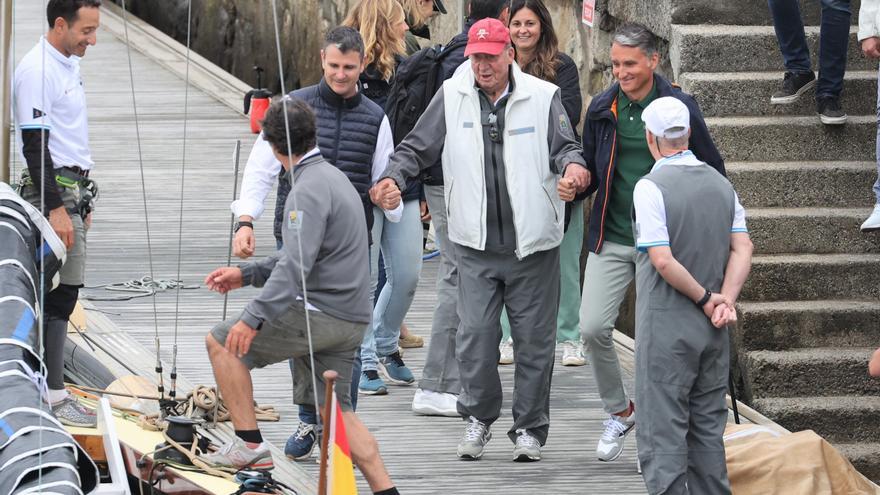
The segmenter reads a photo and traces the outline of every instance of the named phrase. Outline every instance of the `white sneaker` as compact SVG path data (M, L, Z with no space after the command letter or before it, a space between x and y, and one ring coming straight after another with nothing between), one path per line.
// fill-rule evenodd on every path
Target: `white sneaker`
M513 462L533 462L541 460L541 446L539 441L525 430L521 429L516 431L517 435L513 455Z
M584 366L586 363L586 359L583 352L583 346L581 342L577 341L566 341L561 343L562 349L562 366Z
M457 410L457 395L449 393L444 393L421 389L417 389L412 402L412 411L417 414L433 416L461 417Z
M513 343L512 338L508 338L500 343L499 348L500 353L499 364L505 365L514 363L514 354Z
M613 415L604 422L605 430L598 443L597 450L597 456L600 461L610 462L616 460L622 453L626 436L632 431L635 425L635 411L629 417L624 417Z
M202 456L204 460L216 466L227 467L238 469L248 467L252 469L257 469L270 470L274 468L272 455L269 449L269 444L264 441L255 448L249 448L242 439L236 436L232 441L223 445L218 451Z
M468 420L464 434L458 445L457 452L458 457L463 460L477 460L482 457L485 446L491 438L491 433L488 425L471 416Z
M867 219L861 226L860 230L863 232L871 232L880 230L880 203L875 205L872 213Z

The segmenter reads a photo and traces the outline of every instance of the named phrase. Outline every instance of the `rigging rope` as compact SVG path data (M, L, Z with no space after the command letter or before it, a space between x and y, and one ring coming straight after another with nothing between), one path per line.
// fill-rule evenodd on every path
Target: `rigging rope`
M153 266L152 249L149 221L149 210L147 205L146 188L139 122L133 73L131 52L128 28L128 17L126 7L126 0L122 0L121 4L124 28L126 51L127 55L131 94L133 106L134 118L141 185L144 219L146 231L148 265L150 279L155 279ZM156 365L155 370L158 375L158 390L161 400L164 400L164 381L162 364L160 354L161 350L158 323L157 301L153 298L152 302L156 355Z
M180 280L182 253L182 242L184 207L184 194L186 163L187 126L188 122L188 104L191 39L192 15L192 0L189 0L187 10L186 60L185 69L183 132L182 140L183 144L181 166L179 218L177 264L176 280ZM173 339L171 379L171 385L169 396L173 399L176 394L178 339L180 286L175 292L175 309Z
M285 89L284 72L281 50L277 6L276 0L272 0L273 18L280 84L287 146L287 154L290 168L289 175L291 183L290 195L293 199L294 210L299 211L297 197L295 189L294 164L289 159L293 157L290 135L290 127L287 110L288 97ZM310 307L303 264L303 251L301 238L298 234L297 240L299 255L299 268L302 287L302 294L308 343L310 364L315 408L319 409L320 405L316 374L313 343L310 322ZM316 416L319 428L324 424L319 410Z

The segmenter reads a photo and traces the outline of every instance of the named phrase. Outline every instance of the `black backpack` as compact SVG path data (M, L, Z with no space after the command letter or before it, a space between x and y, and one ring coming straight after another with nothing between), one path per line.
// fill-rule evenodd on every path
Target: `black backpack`
M440 45L424 48L413 54L400 63L395 72L395 78L386 102L385 111L391 127L395 146L411 131L437 91L445 80L442 72L444 59L457 48L466 44L466 40L457 40L444 47Z

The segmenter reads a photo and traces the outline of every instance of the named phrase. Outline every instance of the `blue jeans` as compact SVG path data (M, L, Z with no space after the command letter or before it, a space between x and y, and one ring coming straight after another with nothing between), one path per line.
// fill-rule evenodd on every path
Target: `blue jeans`
M356 354L352 371L351 390L351 396L352 410L355 411L357 406L359 377L361 373L361 360L359 355ZM318 424L317 417L317 413L315 407L311 405L299 405L299 418L302 422L310 424ZM293 376L294 368L294 360L290 359L288 362L291 372L291 376ZM282 241L276 238L276 249L280 250L282 247Z
M873 189L876 199L876 204L880 204L880 86L878 86L877 112L878 128L876 144L877 160L877 167L878 177L874 184ZM878 71L878 84L880 84L880 71Z
M397 223L387 222L381 209L375 208L372 235L375 244L371 247L371 260L378 260L378 251L381 249L385 264L387 282L377 298L373 313L372 324L367 330L361 349L362 370L377 370L379 357L387 356L397 351L400 328L412 302L418 282L422 260L422 230L418 200L405 201L401 220ZM371 293L375 293L378 282L377 270L371 270Z
M843 80L846 64L851 13L849 0L819 0L821 4L821 18L819 56L819 75L816 91L816 97L829 96L839 97L843 87ZM802 73L811 71L811 62L798 0L768 0L777 38L787 72Z

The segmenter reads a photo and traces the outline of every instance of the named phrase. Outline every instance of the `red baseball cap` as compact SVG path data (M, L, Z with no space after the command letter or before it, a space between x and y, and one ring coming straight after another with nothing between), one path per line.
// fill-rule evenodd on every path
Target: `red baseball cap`
M510 35L507 27L500 20L493 18L485 18L474 23L468 31L468 40L464 54L466 57L476 53L481 54L497 55L501 53L507 45L511 43Z

